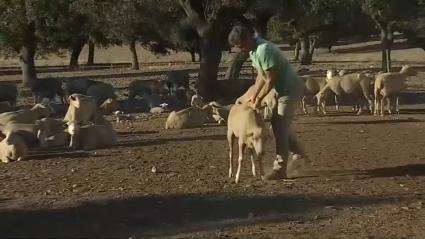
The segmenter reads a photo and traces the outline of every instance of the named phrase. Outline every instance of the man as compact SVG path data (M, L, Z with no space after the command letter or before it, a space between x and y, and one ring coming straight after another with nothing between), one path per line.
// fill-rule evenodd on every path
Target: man
M278 102L277 107L273 110L272 123L273 132L276 142L276 156L273 169L265 178L268 180L275 180L287 178L289 176L294 177L297 172L295 165L303 159L307 159L302 148L291 129L291 125L296 108L302 96L303 90L303 84L280 49L272 43L259 37L255 37L253 32L250 28L243 26L235 26L230 33L228 39L230 45L238 47L244 52L249 52L253 67L257 70L257 75L250 101L255 109L259 107L261 101L269 92L273 88L278 92ZM289 162L289 151L293 152L292 159Z

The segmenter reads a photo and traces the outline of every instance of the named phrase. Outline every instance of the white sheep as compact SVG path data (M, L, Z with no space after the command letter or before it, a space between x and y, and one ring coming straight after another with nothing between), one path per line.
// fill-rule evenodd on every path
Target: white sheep
M87 96L79 94L73 94L68 97L69 102L69 106L66 114L64 118L65 122L77 121L83 124L87 124L90 122L101 125L111 125L103 116L99 111L94 98L90 96Z
M166 103L161 103L159 107L155 107L151 108L150 113L155 114L160 114L165 112L169 110L168 108L168 104Z
M110 147L116 144L117 140L117 136L116 133L111 126L101 125L82 125L78 122L74 121L69 121L71 122L67 122L68 126L68 132L71 137L69 147L75 149L91 150L96 149Z
M243 159L243 151L245 146L249 148L251 156L252 172L255 178L257 176L254 158L254 154L256 155L259 165L260 177L264 178L264 172L262 164L262 159L264 155L264 148L266 140L269 138L270 133L264 121L259 113L246 104L236 104L231 109L229 113L228 122L227 137L229 148L229 177L233 177L233 143L235 138L238 138L238 166L236 174L235 182L238 183L240 178L241 163Z
M7 112L0 114L0 127L4 126L10 122L20 123L33 124L35 123L35 121L41 118L48 117L53 111L49 105L41 104L36 104L30 109L22 109L17 111Z
M23 136L16 132L10 131L5 135L5 137L0 143L0 160L4 163L8 163L12 161L19 161L24 160L27 155L29 150L27 145Z
M404 65L399 72L382 73L377 75L375 81L374 91L375 97L375 115L381 114L379 115L384 116L384 108L385 100L387 99L391 101L396 97L396 112L400 111L399 110L398 101L398 96L402 90L404 90L407 86L406 82L408 76L417 76L417 71L409 65ZM388 110L391 115L392 112L390 102L388 105Z
M368 74L363 72L343 75L344 76L334 76L329 73L331 71L328 71L328 79L326 84L316 95L318 105L324 104L325 96L325 92L329 90L336 94L335 102L338 106L338 98L343 97L355 97L358 101L360 106L362 105L362 95L368 102L370 107L371 113L373 107L370 89L373 78ZM361 114L362 110L361 106L356 114Z
M210 105L206 105L201 108L195 107L191 107L178 111L172 111L169 115L166 121L165 125L165 129L177 129L192 128L199 127L206 123L212 116L212 108Z
M264 108L264 119L270 118L275 107L276 107L277 103L277 98L278 94L276 90L275 89L271 89L269 93L263 98L260 104L260 106L267 106L265 107ZM254 90L254 85L252 85L246 92L235 101L235 104L242 104L247 103L250 99Z
M115 111L114 114L116 117L116 122L118 123L125 122L129 122L131 126L132 124L133 126L133 123L136 119L136 117L130 114L126 114L122 111Z
M304 84L304 91L303 96L301 99L302 111L303 109L304 114L308 114L307 105L307 101L309 100L313 100L315 95L325 86L327 81L325 79L321 78L314 78L310 76L300 76L301 80L303 80ZM316 111L318 111L322 110L322 113L326 114L326 109L325 100L324 102L323 100L322 105L317 105Z

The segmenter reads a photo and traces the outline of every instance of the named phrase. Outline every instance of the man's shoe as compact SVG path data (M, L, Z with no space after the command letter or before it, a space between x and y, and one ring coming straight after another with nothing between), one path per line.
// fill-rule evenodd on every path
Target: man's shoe
M273 170L269 173L265 175L264 179L267 180L278 180L285 179L287 178L286 171L283 169L279 169L277 170Z

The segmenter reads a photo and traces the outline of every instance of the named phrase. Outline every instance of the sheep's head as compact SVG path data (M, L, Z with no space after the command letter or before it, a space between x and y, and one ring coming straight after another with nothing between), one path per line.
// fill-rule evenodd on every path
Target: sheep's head
M326 74L326 78L329 80L331 80L333 76L334 77L336 75L335 72L335 70L331 69L329 70L327 70Z
M73 94L68 97L69 104L76 108L80 108L80 96L79 98L78 94Z
M409 65L403 65L400 71L400 73L406 74L408 76L416 76L417 74L417 70L413 67Z

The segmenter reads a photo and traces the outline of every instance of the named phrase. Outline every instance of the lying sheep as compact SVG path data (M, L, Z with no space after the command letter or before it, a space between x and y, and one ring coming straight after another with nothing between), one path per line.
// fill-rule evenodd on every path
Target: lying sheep
M363 104L361 96L368 101L370 107L371 113L373 108L372 104L372 100L370 92L370 86L374 79L367 74L362 72L360 73L347 74L342 76L334 76L332 75L330 80L326 84L316 95L318 105L322 105L325 99L326 91L331 90L336 96L335 100L336 105L338 105L338 101L340 97L355 97L357 100L360 106ZM357 114L361 114L362 110L362 107L359 107Z
M262 164L262 159L264 155L264 147L269 135L268 129L262 117L251 107L246 104L237 104L232 107L229 113L228 122L227 137L229 148L229 177L233 177L233 143L235 138L238 138L238 166L236 174L235 182L238 183L240 178L241 163L243 159L243 152L245 147L249 148L251 156L252 172L255 178L257 176L254 158L254 154L256 155L259 165L260 176L263 180L264 172Z
M150 113L155 114L160 114L168 111L169 110L168 108L168 104L166 103L162 103L162 105L161 103L159 107L157 107L151 108Z
M40 103L43 98L47 98L51 100L55 99L56 95L57 96L61 98L61 103L63 104L65 103L64 99L64 95L62 87L62 81L58 79L52 78L47 78L43 79L37 79L31 89L34 99L34 103Z
M4 82L0 82L0 102L3 101L7 101L12 106L16 106L16 101L18 93L17 87L15 83Z
M120 105L120 104L116 99L108 98L99 106L100 110L100 112L104 115L109 115L118 110L121 108Z
M178 111L172 111L169 115L166 121L165 129L178 129L191 128L200 127L208 121L212 114L212 108L210 105L206 105L201 108L196 107L192 107Z
M116 99L116 96L114 92L114 87L110 84L102 82L99 82L95 84L88 87L86 93L87 96L90 96L94 98L97 106L101 105L105 101L110 98L112 99Z
M23 136L16 132L10 131L5 135L4 134L4 138L0 143L0 160L4 163L8 163L14 161L19 161L24 160L27 155L29 150L27 145Z
M69 145L70 139L70 135L64 131L66 122L61 119L44 118L36 121L35 125L39 126L38 127L37 137L39 141L42 148L63 147Z
M71 122L67 122L68 126L68 132L71 137L69 147L75 149L91 150L95 149L111 147L117 143L117 137L116 133L111 126L101 125L82 125L78 122L74 121L69 121Z
M92 97L79 94L72 94L69 98L69 104L68 110L64 118L65 121L68 122L76 121L82 124L87 124L92 121L94 124L105 125L109 125L109 123L103 116L99 111L94 98Z
M397 113L399 111L398 100L398 96L402 90L404 90L407 86L406 82L408 76L417 76L417 71L410 66L404 65L399 72L382 73L377 75L375 81L374 91L375 97L375 110L374 114L384 116L384 109L385 99L390 101L396 99L396 104L395 108ZM392 112L390 103L388 103L388 110L391 115Z
M30 109L23 109L16 111L11 112L7 112L0 114L0 127L7 125L9 122L20 123L33 124L39 119L44 118L49 116L53 111L48 105L42 104L36 104Z

